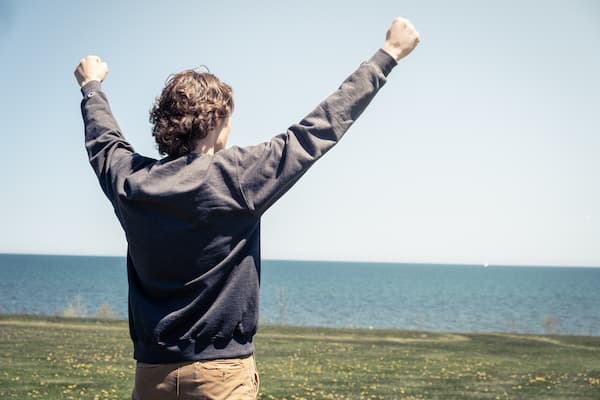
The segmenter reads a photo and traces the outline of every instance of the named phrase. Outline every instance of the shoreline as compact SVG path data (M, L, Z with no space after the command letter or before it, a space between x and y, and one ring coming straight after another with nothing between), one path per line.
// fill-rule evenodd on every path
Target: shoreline
M441 331L392 328L339 327L331 326L317 326L285 324L259 323L257 337L264 331L275 330L293 333L300 331L320 332L316 335L304 335L303 338L321 338L326 337L328 332L355 334L351 336L370 337L405 336L415 337L415 341L419 341L416 336L439 337L500 336L519 338L570 338L583 339L587 338L600 340L600 336L552 333L534 333L491 331L470 332L458 331ZM41 326L53 324L57 326L62 325L67 328L79 329L106 328L113 330L128 329L128 319L107 319L88 317L68 317L56 315L26 314L0 314L0 326L10 325L15 326Z

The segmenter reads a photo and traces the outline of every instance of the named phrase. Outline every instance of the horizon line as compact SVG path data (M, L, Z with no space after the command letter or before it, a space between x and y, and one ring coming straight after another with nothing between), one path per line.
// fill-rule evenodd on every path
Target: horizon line
M387 264L414 265L435 265L458 266L468 266L484 268L497 267L534 267L557 268L600 268L600 265L554 264L549 264L527 263L523 264L503 263L493 263L485 262L481 263L469 262L465 263L451 262L415 261L389 261L367 260L328 259L314 259L308 258L304 259L286 258L266 258L261 258L262 261L284 261L307 262L340 263L364 263ZM0 255L23 255L46 256L81 257L101 257L126 258L126 254L117 255L115 254L76 254L54 253L30 253L8 252L0 251Z

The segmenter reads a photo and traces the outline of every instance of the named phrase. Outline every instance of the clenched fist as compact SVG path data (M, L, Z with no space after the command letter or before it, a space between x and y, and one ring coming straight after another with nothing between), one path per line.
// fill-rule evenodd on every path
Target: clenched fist
M100 57L89 55L81 60L74 72L76 78L79 85L82 87L87 83L91 81L96 80L102 82L106 76L108 72L108 67L106 63L101 61Z
M400 17L394 19L391 26L388 30L386 36L386 40L383 49L398 61L408 55L417 45L420 41L420 36L411 22L404 18Z

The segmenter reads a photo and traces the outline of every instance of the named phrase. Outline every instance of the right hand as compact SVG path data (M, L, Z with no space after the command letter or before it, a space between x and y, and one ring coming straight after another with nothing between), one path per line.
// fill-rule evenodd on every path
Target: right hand
M391 27L387 30L386 39L383 49L384 50L398 61L408 55L417 45L420 41L420 36L419 34L409 20L401 17L398 17L393 20Z
M101 61L101 59L97 56L92 56L90 55L80 60L80 62L76 68L74 72L78 84L82 87L89 82L94 80L102 82L108 73L108 67L106 63Z

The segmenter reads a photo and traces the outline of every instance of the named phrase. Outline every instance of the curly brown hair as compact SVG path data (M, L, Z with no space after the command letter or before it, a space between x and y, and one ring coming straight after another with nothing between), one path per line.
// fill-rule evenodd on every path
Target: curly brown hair
M192 70L187 70L170 76L160 96L156 98L150 113L150 121L153 125L152 134L155 138L160 154L178 157L189 153L195 148L197 141L207 136L210 131L216 127L222 118L230 117L234 107L233 94L231 87L209 72L199 72Z

